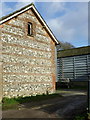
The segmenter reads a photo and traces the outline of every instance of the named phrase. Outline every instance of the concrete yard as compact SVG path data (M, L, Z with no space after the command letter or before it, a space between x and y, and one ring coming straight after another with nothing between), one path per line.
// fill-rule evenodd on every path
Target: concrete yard
M80 114L84 112L85 110L86 112L87 100L87 93L84 91L68 90L62 90L60 91L61 90L57 91L57 93L62 95L62 97L58 97L53 99L46 100L38 102L34 102L23 104L20 106L18 110L7 110L2 112L3 120L5 119L3 118L17 118L17 120L20 118L59 118L59 120L73 120L73 116L79 115Z

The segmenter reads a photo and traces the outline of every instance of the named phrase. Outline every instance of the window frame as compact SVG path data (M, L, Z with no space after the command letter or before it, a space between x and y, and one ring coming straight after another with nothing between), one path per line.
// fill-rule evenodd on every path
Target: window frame
M33 34L33 24L30 22L29 21L27 26L28 30L29 31L27 31L29 36L32 36Z

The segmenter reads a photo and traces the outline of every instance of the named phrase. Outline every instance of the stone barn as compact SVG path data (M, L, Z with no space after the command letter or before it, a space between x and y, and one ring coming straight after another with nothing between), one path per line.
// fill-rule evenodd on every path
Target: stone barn
M0 52L1 56L0 61L0 100L4 97L9 97L9 98L13 97L24 96L29 96L46 93L52 93L55 91L56 71L56 65L55 61L56 57L56 46L58 43L57 39L55 37L50 29L33 4L31 4L6 16L1 18L0 23L0 31L1 35L0 48Z

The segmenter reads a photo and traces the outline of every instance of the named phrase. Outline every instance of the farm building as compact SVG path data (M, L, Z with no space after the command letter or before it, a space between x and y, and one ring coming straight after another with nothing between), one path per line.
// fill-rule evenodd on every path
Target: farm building
M1 56L0 61L0 88L0 100L4 97L9 97L9 98L13 97L24 96L28 96L46 93L52 93L55 91L56 71L56 65L55 61L56 57L56 46L58 43L57 39L55 37L52 32L39 13L33 4L29 4L31 5L26 6L23 8L2 18L0 21L1 38L0 47L0 52Z
M57 69L58 67L57 72L57 81L59 81L59 82L63 80L61 79L65 79L68 78L74 85L83 86L87 85L87 82L89 78L88 78L90 75L90 46L86 46L86 47L75 48L66 50L59 50L57 53Z

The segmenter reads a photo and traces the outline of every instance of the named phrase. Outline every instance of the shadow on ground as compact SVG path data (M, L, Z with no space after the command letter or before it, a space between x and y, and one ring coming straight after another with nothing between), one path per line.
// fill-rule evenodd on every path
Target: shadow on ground
M5 118L17 118L17 120L20 118L54 118L54 119L56 118L60 120L73 120L74 116L82 114L84 112L86 112L87 104L87 99L86 92L82 91L69 91L63 90L62 92L56 91L59 93L57 94L62 94L63 92L63 96L61 97L59 97L43 101L35 102L26 103L21 105L18 110L11 110L3 111L3 120L5 120Z

